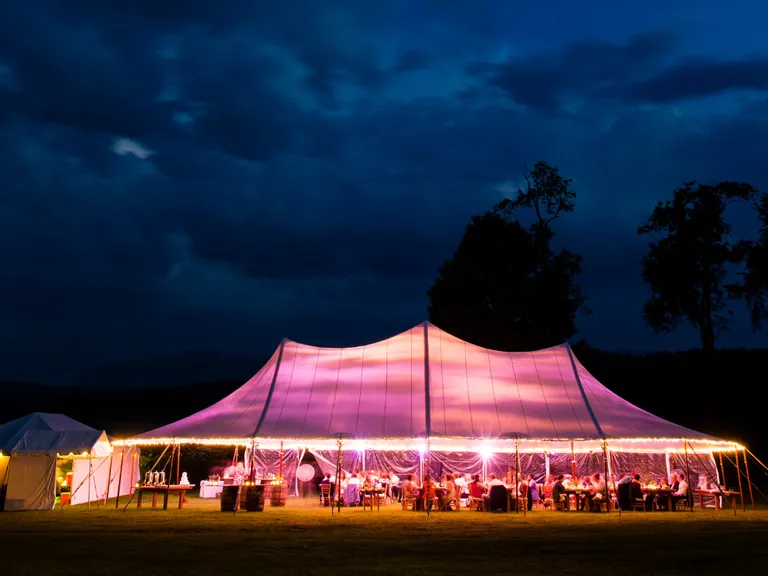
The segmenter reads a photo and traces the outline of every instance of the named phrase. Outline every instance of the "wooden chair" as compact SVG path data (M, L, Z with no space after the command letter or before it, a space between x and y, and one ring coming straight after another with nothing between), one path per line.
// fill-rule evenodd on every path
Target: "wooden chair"
M416 506L417 498L414 496L402 497L402 510L416 510Z
M372 512L373 508L374 498L371 492L367 491L363 493L362 505L365 512L367 506Z
M331 484L320 484L321 494L321 506L328 506L332 505L333 500L332 499L331 488Z
M468 506L469 510L474 511L483 511L483 501L482 497L478 498L474 497L470 497L468 500Z
M554 504L552 498L552 486L543 486L541 491L542 499L540 500L542 504L544 509L552 509Z
M644 498L633 498L632 503L632 510L635 511L645 511L645 502Z

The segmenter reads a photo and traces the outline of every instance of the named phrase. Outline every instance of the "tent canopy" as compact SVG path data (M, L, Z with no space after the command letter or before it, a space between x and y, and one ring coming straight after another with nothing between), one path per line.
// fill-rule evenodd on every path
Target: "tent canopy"
M603 440L615 449L642 451L682 451L686 444L699 450L733 450L737 445L666 421L624 400L596 380L575 357L568 344L531 352L510 353L486 349L463 341L426 322L391 338L364 346L348 348L319 348L284 339L264 368L226 398L195 414L127 441L139 444L190 442L209 444L246 444L254 437L261 448L275 447L283 440L294 446L333 447L340 437L347 447L378 449L423 449L427 437L432 450L506 451L517 442L521 451L569 451L574 441L578 452L599 449Z
M0 426L0 451L6 454L55 453L64 456L70 454L79 455L85 452L92 456L105 456L112 452L106 433L90 427L62 414L33 413L11 421Z

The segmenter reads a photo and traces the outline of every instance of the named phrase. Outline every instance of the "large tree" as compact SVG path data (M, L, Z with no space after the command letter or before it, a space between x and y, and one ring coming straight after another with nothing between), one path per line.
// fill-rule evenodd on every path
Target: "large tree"
M714 186L689 182L675 191L671 200L658 203L645 224L638 229L638 234L659 236L657 240L650 242L648 252L642 261L643 280L650 288L651 295L643 307L643 318L656 334L672 332L682 321L687 321L699 331L703 352L708 353L714 351L717 333L728 329L730 314L726 304L733 295L728 289L727 279L729 266L741 263L745 257L744 243L733 241L725 213L731 203L748 201L755 196L755 189L747 183L723 182Z
M758 331L768 319L768 193L763 192L754 204L760 223L760 229L757 242L746 244L747 255L746 260L746 269L743 279L743 283L732 286L732 291L735 296L744 298L750 312L753 328Z
M554 235L550 223L562 213L572 211L575 195L568 180L563 179L556 169L543 162L539 162L526 175L526 190L518 190L517 197L497 204L492 211L472 218L456 252L440 269L438 278L428 292L430 300L429 317L433 323L463 339L485 347L503 350L532 350L561 343L578 332L575 322L578 311L584 308L585 299L575 279L581 271L579 256L566 250L554 251L551 246ZM526 227L516 216L524 208L532 209L536 216L532 225Z

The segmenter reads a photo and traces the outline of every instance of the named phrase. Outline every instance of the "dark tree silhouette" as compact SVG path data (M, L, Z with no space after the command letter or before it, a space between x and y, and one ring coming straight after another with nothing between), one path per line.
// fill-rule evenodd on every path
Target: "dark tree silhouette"
M554 234L549 225L560 213L572 211L575 195L568 180L561 179L556 169L538 161L533 170L526 175L527 191L518 190L517 199L502 201L484 215L473 217L454 256L440 268L438 277L427 293L430 299L429 318L433 323L463 339L481 346L501 350L533 350L561 343L577 332L575 318L579 310L585 310L585 299L575 279L581 271L581 257L566 250L555 253L550 246ZM536 212L536 220L531 227L523 226L516 217L516 210L529 207Z
M535 228L550 230L550 223L563 212L573 212L575 204L575 193L571 186L572 180L563 178L559 173L559 169L543 161L537 161L532 170L525 172L526 190L518 189L515 200L505 199L496 204L493 210L509 218L516 219L515 211L521 208L529 208L534 210L536 219Z
M755 330L761 329L763 325L768 319L768 193L763 192L754 206L760 221L760 229L758 238L756 242L747 244L746 268L743 284L731 287L736 297L744 297L751 316L752 325Z
M739 201L749 201L756 193L754 188L745 183L725 182L712 186L690 182L674 191L673 200L657 203L647 223L638 229L639 235L661 235L660 240L649 243L649 251L642 261L643 279L650 287L651 294L643 309L643 318L656 334L672 332L683 319L699 331L705 357L710 357L715 348L715 340L718 333L727 329L729 322L728 299L733 296L726 283L729 264L740 264L745 257L744 243L731 241L731 227L724 218L727 205Z

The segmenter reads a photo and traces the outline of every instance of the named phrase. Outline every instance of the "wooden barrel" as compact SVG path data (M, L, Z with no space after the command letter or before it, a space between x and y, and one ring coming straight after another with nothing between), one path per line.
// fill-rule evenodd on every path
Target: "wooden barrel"
M235 512L239 510L240 504L240 485L227 485L223 487L221 498L221 512Z
M264 485L254 485L245 487L245 507L247 512L262 512L264 509Z
M288 490L288 485L284 483L279 485L272 485L272 488L270 501L270 505L274 507L285 506L287 498Z

